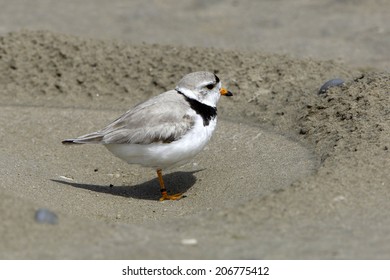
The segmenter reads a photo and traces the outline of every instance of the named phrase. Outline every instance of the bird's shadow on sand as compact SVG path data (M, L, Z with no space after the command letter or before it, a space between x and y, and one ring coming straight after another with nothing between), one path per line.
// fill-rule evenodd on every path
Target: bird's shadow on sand
M63 180L53 179L49 179L54 182L71 186L77 188L119 196L128 197L146 200L158 200L161 196L159 184L157 178L154 178L141 184L130 186L100 185L79 183ZM169 194L184 193L194 185L196 181L194 174L203 170L198 170L190 172L175 172L163 175L164 182Z

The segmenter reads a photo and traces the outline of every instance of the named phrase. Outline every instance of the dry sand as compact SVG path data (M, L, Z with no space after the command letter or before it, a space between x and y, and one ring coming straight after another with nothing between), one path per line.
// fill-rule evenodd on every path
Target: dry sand
M118 42L77 37L45 31L24 31L4 34L0 39L0 131L1 146L0 171L0 209L2 217L0 255L1 259L130 259L183 258L303 259L390 258L390 206L389 202L390 174L390 74L381 70L358 69L335 62L265 53L253 50L229 50ZM172 191L185 191L187 197L179 201L159 202L158 184L153 171L123 163L100 146L67 147L60 144L61 139L93 131L100 128L135 104L174 86L183 74L199 70L216 71L228 89L235 93L234 98L222 98L219 104L219 122L217 131L207 148L189 164L166 173L164 178ZM34 219L35 210L46 207L58 215L58 224L38 224ZM317 95L319 87L330 78L343 78L346 85L333 88L323 95ZM182 244L184 239L197 239L195 246ZM382 69L387 69L387 64L371 64ZM17 1L7 9L19 9ZM41 22L39 16L31 22Z

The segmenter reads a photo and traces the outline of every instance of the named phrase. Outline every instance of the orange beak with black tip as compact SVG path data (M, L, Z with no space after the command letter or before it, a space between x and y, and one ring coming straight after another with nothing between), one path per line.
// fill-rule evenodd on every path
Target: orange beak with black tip
M224 88L221 88L220 90L220 94L226 96L233 96L233 94L231 92Z

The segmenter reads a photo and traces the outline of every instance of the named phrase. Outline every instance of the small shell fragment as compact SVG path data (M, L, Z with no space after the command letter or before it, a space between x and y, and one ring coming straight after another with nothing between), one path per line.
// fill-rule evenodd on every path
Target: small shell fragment
M74 181L74 179L69 177L63 176L59 176L60 179L62 179L70 181Z
M192 238L190 239L182 239L181 242L182 245L188 245L192 246L197 245L198 242L197 239Z

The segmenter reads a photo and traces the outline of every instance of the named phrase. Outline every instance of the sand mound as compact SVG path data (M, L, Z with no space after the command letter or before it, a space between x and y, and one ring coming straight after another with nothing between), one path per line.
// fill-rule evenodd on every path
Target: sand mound
M389 147L389 74L357 71L331 61L298 60L283 56L258 53L152 45L131 46L119 43L83 39L54 33L25 31L0 37L0 87L2 156L0 161L2 185L1 207L6 227L2 229L3 241L0 245L1 258L352 258L388 257L388 225ZM200 70L215 71L235 95L233 99L221 100L219 108L220 121L218 131L207 149L191 163L165 176L173 190L186 190L189 197L177 202L157 203L158 188L152 172L127 165L114 158L102 147L88 146L70 148L60 145L61 139L98 129L136 103L173 87L182 74ZM50 208L59 215L59 223L55 226L34 223L34 211L41 207ZM343 78L346 82L344 86L330 89L325 95L317 95L319 87L330 78ZM182 238L196 238L199 244L190 248L180 243ZM160 243L162 234L166 236L166 242Z

